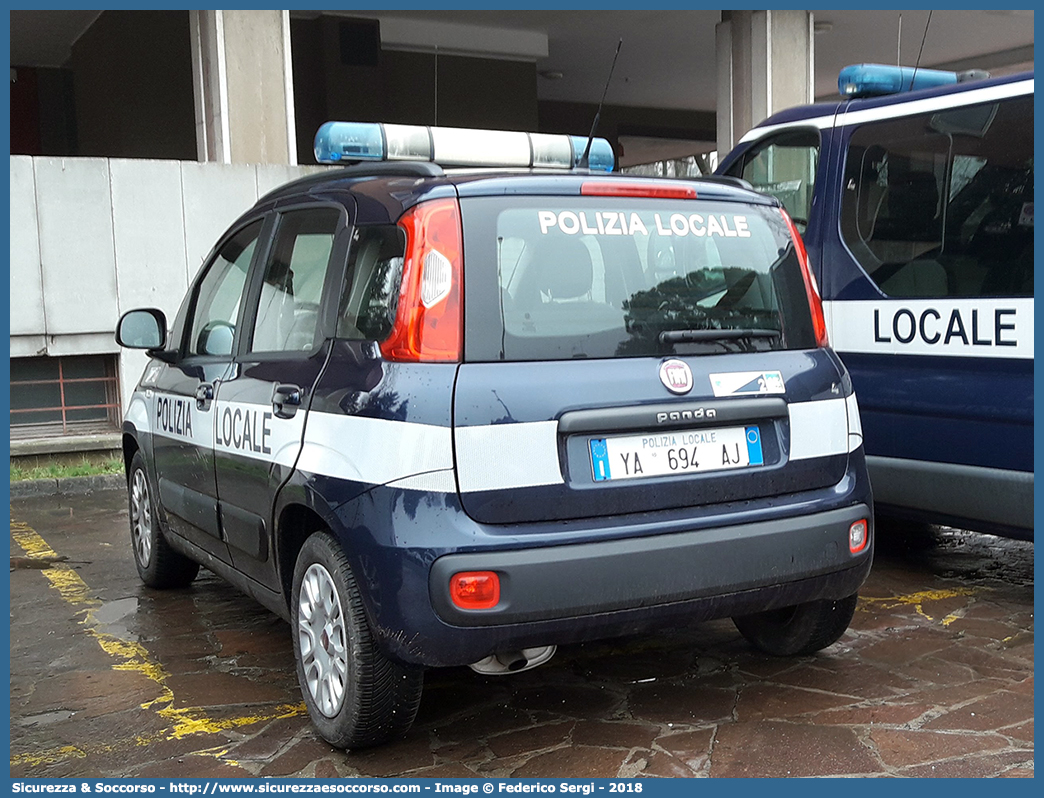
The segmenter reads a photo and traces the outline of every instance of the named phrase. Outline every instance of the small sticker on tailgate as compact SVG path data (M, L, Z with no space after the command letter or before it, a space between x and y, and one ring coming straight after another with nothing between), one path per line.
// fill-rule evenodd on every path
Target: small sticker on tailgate
M767 394L785 394L785 386L781 373L777 371L769 372L740 372L716 374L709 375L715 397Z

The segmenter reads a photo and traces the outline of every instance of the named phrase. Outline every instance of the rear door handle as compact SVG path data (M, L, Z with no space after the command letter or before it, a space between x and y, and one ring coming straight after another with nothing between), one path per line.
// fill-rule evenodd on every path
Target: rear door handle
M277 384L274 389L272 401L273 411L275 416L282 419L288 419L293 418L302 402L302 391L300 387L292 384Z
M198 386L194 394L197 408L202 411L209 410L211 404L214 398L214 385L209 383L203 383Z

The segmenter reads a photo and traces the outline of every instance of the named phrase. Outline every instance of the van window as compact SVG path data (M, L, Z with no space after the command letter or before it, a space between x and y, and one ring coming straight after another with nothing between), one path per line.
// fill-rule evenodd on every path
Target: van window
M800 231L804 234L810 215L813 191L820 150L820 139L818 131L808 130L796 130L776 135L752 147L743 157L741 163L734 165L728 172L750 182L755 189L775 197L782 203Z
M465 358L470 361L596 358L809 348L816 346L800 267L782 217L776 207L724 202L582 197L469 198L461 201L465 255ZM775 331L775 334L692 343L661 343L660 332L679 330L739 330Z
M852 133L847 152L841 219L841 236L859 263L882 292L891 297L944 297L1033 296L1033 105L1030 97L865 124Z

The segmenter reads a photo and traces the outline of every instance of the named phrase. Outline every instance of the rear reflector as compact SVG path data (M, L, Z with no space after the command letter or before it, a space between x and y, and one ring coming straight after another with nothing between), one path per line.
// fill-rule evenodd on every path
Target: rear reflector
M407 245L395 322L387 339L380 344L383 356L388 360L402 362L458 362L461 357L462 323L462 238L460 210L456 199L447 198L421 203L408 210L397 223L406 233Z
M673 186L660 184L625 181L588 181L581 184L581 195L588 196L636 197L679 199L693 199L697 197L696 189L691 186Z
M787 226L796 251L804 280L811 313L816 342L819 347L827 347L829 344L822 301L814 276L811 270L806 249L800 234L790 217L784 209L779 208Z
M850 550L853 554L861 552L867 546L868 540L868 523L866 519L862 519L850 525L849 534L849 540Z
M450 596L453 604L462 609L469 610L477 610L490 609L496 606L500 599L500 584L498 575L494 572L488 571L456 573L450 580Z

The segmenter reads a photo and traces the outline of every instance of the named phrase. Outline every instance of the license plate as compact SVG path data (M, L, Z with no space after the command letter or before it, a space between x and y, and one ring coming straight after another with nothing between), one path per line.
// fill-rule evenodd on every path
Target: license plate
M684 430L590 439L589 443L594 481L604 481L702 472L763 465L763 457L759 430L757 426L712 429Z

